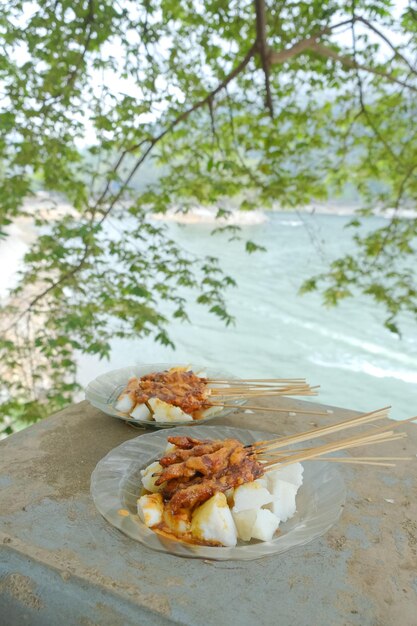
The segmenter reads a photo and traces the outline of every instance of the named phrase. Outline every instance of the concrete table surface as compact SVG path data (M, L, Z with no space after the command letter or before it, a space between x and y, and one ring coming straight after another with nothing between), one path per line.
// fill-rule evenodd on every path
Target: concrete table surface
M251 625L310 626L415 626L417 622L417 479L415 463L403 463L392 469L341 465L348 492L347 502L339 522L321 538L283 554L254 561L215 562L181 558L153 551L125 536L102 518L95 508L90 495L90 476L97 462L115 446L142 433L82 402L0 442L0 624L6 626L25 625L103 626L188 624L195 626ZM352 411L335 408L333 414L317 417L305 414L292 417L285 413L236 414L214 422L288 434L354 415ZM379 446L378 454L417 453L417 430L415 425L408 425L409 439ZM312 410L311 403L280 398L274 405Z

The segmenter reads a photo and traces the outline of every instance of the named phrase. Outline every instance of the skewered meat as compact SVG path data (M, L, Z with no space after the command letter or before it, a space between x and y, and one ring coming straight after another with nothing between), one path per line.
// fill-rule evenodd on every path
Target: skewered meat
M168 442L172 444L178 448L185 449L190 449L199 444L206 443L211 440L200 440L193 438L189 436L171 436L167 438Z
M169 444L174 447L157 462L146 468L155 482L150 486L159 493L152 493L157 505L146 495L138 499L138 512L150 528L164 536L175 537L187 542L234 547L238 537L247 542L252 538L270 542L281 521L294 514L293 505L287 516L285 509L288 503L280 497L277 502L274 494L268 489L269 477L264 476L265 466L259 462L252 446L245 446L236 439L214 440L200 440L190 437L168 437ZM275 470L271 488L276 490L282 486L297 491L299 486L285 481L291 479L299 483L302 478L302 466L291 471L286 468Z
M115 405L116 410L126 413L138 420L153 420L163 422L183 422L201 419L208 416L207 411L221 412L221 407L213 405L209 399L211 391L205 374L196 374L191 371L187 371L185 367L176 367L166 371L149 373L139 378L135 377L130 378L125 388L119 396Z
M179 436L171 437L166 438L171 447L163 457L165 465L167 465L185 460L191 455L197 456L204 453L208 453L216 450L223 443L221 442L209 440L200 440L187 436L177 437Z
M218 478L206 479L199 483L180 489L174 494L170 500L169 505L173 513L177 512L181 509L186 508L191 510L198 504L205 501L217 492L224 492L243 483L252 481L259 477L263 474L263 469L261 465L255 461L246 458L240 468L228 468L224 474ZM165 496L165 490L162 495Z
M160 459L160 465L165 468L159 474L156 485L165 485L162 492L165 502L169 501L169 507L174 514L183 509L191 510L200 503L210 498L217 492L224 492L231 488L247 482L251 482L263 474L263 469L262 465L250 457L248 451L238 440L228 439L221 441L202 442L188 438L187 441L171 438L169 442L186 446L192 445L192 449L184 450L177 450L172 454ZM171 461L187 456L186 460L176 463ZM203 453L214 448L214 452ZM199 452L197 456L193 454L193 450Z
M230 462L235 463L230 458L237 448L242 448L242 444L236 440L224 440L226 441L199 445L188 451L179 451L162 458L160 463L163 467L169 465L162 472L156 483L158 485L173 478L186 477L192 477L198 472L205 476L211 476L219 474L222 470L227 468ZM180 462L175 461L185 455L186 461ZM195 455L194 451L198 452Z
M140 378L137 385L130 381L131 386L134 393L136 402L141 403L147 402L151 397L156 397L174 406L181 408L185 413L190 414L202 408L211 406L207 399L207 379L199 377L191 371L170 371L164 372L158 372L145 375Z

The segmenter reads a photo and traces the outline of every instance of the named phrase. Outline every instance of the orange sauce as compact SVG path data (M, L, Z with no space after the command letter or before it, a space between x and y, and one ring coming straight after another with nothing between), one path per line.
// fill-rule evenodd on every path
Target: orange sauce
M155 533L172 540L186 543L194 545L201 545L215 547L223 547L221 543L217 542L213 542L200 540L192 536L190 532L183 534L179 535L175 535L168 527L162 523L158 525L151 528Z
M208 399L207 379L197 376L191 371L167 371L148 374L138 379L131 378L126 389L132 394L132 398L138 403L142 403L147 402L150 398L155 397L174 406L181 408L185 412L192 415L194 413L212 406ZM195 416L195 419L201 419L201 416Z

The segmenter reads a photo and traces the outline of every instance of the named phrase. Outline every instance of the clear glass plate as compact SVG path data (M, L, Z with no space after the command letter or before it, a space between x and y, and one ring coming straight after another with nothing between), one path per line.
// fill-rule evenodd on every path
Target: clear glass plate
M221 560L250 560L284 552L293 547L305 544L325 533L339 518L345 499L345 489L343 480L333 464L324 462L304 463L304 481L297 495L297 511L293 518L280 526L280 532L269 542L253 541L240 543L234 548L193 545L162 537L145 526L137 515L136 502L141 489L141 470L160 457L166 446L167 432L155 432L140 436L122 444L113 450L97 464L91 479L91 493L97 509L111 524L132 538L156 550L185 557ZM215 439L236 438L245 444L276 437L273 433L246 430L224 426L196 426L193 430L193 437ZM171 431L168 435L188 435L189 429L182 427Z
M140 377L152 372L164 371L173 367L179 367L178 363L155 363L151 364L134 365L108 372L99 376L89 383L85 391L86 400L106 414L119 418L142 427L153 428L171 428L177 426L185 426L184 422L158 422L151 420L143 420L135 419L115 409L115 402L131 377ZM209 378L221 380L227 379L240 380L227 372L215 370L201 365L187 364L194 372L205 371ZM186 425L191 426L204 423L216 417L223 417L233 412L236 408L226 408L209 417L191 422ZM230 399L226 402L237 407L245 403L244 399L240 398ZM223 399L218 397L219 402Z

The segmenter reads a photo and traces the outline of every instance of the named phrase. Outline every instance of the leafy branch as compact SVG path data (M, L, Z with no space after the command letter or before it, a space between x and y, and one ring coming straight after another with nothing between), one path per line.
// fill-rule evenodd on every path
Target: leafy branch
M226 323L231 323L224 292L235 284L212 257L197 258L186 253L150 216L176 205L183 211L196 204L216 206L219 218L229 215L232 202L242 210L279 204L293 209L353 182L369 214L377 206L395 209L389 227L355 237L358 255L335 261L328 275L310 281L310 287L324 285L325 302L332 304L359 291L368 294L388 310L390 328L401 311L415 311L414 278L410 266L415 250L415 222L402 222L399 210L416 202L417 135L408 131L416 114L414 96L415 15L407 8L396 22L384 0L361 1L360 15L339 2L315 4L245 0L240 3L174 3L170 0L150 0L140 5L88 2L71 4L47 0L26 13L22 3L6 0L3 7L5 29L0 75L2 98L0 112L0 222L6 227L15 218L31 219L39 231L25 258L25 268L1 313L0 376L7 382L0 390L9 433L11 422L34 420L70 402L76 391L76 356L81 353L109 356L112 338L131 339L149 335L169 346L171 341L166 329L170 318L188 322L187 303L192 298ZM40 188L67 200L73 208L59 215L56 207L23 207L23 199ZM237 228L228 223L214 229L236 239ZM352 32L352 46L342 45L338 35L348 27ZM389 33L395 27L407 44L394 45ZM249 254L261 248L249 239L245 246ZM389 50L390 60L381 61L380 47ZM18 52L22 45L28 53L21 61Z

